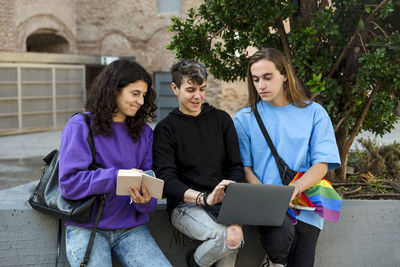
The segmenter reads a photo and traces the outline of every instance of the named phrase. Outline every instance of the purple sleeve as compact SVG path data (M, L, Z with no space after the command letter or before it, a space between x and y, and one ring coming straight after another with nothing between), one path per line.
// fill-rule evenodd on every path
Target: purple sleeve
M83 198L90 195L100 194L114 192L116 185L117 169L112 168L92 170L88 170L92 160L91 152L87 141L87 137L89 132L87 127L82 118L82 123L79 122L76 115L65 127L63 130L61 140L59 166L59 182L61 194L66 198L74 200Z
M148 203L144 204L137 204L133 202L132 204L138 212L143 213L148 213L152 212L156 209L157 203L157 199L152 197Z

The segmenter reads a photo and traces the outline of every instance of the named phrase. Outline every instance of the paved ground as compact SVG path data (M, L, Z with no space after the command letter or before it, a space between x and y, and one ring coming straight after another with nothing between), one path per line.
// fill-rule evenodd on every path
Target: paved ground
M41 176L40 168L43 164L42 158L55 148L59 149L61 135L61 131L51 131L49 132L35 133L11 136L0 137L0 190L27 183L31 181L38 180ZM397 122L395 130L383 137L376 137L376 141L381 144L384 143L389 144L395 141L400 142L400 122ZM370 133L361 133L359 137L375 137ZM357 145L358 141L354 141L353 148Z
M41 174L40 168L43 164L42 158L55 148L59 149L61 135L61 131L53 131L49 132L35 133L11 136L0 137L0 190L40 179Z

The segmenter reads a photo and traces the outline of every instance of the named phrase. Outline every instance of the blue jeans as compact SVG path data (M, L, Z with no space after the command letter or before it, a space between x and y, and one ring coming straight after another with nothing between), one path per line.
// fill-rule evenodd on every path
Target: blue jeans
M155 266L159 267L164 266L172 266L167 259L152 237L146 225L141 225L133 228L113 230L106 230L98 229L94 241L89 262L88 267L92 266L96 267L103 266L112 266L112 255L116 257L124 266ZM66 226L66 254L71 267L79 266L82 259L83 259L92 229L75 226Z
M217 267L231 267L235 266L236 257L239 249L229 249L226 245L226 234L228 225L218 224L204 211L204 209L191 203L183 203L174 209L171 215L171 222L178 230L191 238L202 241L204 242L195 250L194 258L197 264L201 266L210 266L215 262Z

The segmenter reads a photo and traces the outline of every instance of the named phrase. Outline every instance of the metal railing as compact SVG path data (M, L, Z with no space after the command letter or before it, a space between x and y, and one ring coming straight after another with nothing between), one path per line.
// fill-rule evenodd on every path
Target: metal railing
M0 63L0 135L29 132L41 130L45 130L58 129L64 126L73 113L82 111L85 98L85 65L22 64Z

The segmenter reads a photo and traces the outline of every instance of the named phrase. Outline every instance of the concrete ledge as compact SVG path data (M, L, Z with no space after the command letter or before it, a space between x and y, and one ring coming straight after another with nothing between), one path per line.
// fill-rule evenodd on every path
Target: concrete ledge
M344 200L340 220L338 223L326 222L324 229L321 233L316 252L316 266L322 267L335 266L387 266L400 267L400 255L398 251L400 247L400 200Z
M336 223L326 222L325 229L321 233L317 248L315 267L352 266L400 266L400 255L396 252L400 246L400 201L396 200L346 200L343 205L340 222ZM30 193L36 185L37 181L28 184L0 191L0 257L1 266L53 266L55 261L57 232L57 219L33 210L27 202ZM178 267L185 266L184 255L187 250L198 245L197 241L193 241L174 235L173 229L168 220L164 203L160 201L158 210L151 214L149 227L159 245L173 265ZM239 252L236 266L258 266L264 254L256 230L252 227L245 227L245 245ZM63 253L60 266L68 266L65 256L63 246ZM114 266L120 266L116 261Z
M13 63L30 63L35 64L33 63L58 64L70 64L101 65L101 56L82 55L74 54L45 53L33 52L25 53L27 52L0 52L0 62Z
M0 191L0 199L2 199L0 206L0 258L1 266L54 266L57 243L58 220L45 214L33 210L27 202L31 192L39 181L35 181L27 184ZM67 266L65 256L63 255L60 266Z

